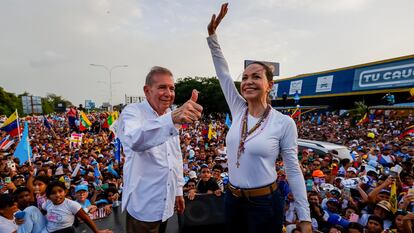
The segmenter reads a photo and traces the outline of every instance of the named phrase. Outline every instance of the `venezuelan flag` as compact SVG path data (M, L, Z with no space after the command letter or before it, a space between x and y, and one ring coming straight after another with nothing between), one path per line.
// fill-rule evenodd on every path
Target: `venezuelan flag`
M2 126L1 125L0 130L7 132L9 135L13 137L18 136L19 132L18 124L18 120L17 109L13 114L9 116Z

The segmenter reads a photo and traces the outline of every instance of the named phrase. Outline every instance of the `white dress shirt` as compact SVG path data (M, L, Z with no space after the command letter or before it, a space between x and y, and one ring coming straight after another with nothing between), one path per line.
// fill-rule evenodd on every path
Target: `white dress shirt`
M284 164L289 186L295 198L295 205L298 216L301 221L311 221L310 215L309 204L307 200L304 178L300 168L297 153L297 129L293 119L277 111L272 108L267 118L255 132L248 136L245 142L245 149L240 158L240 168L236 167L238 149L241 136L242 119L247 108L246 100L239 94L230 75L227 63L223 55L215 34L206 39L211 51L216 72L218 78L225 97L231 111L233 122L226 137L227 152L229 171L229 180L232 185L242 188L256 188L271 184L277 179L277 175L275 166L275 162L280 152L283 159ZM259 119L248 114L248 131L252 128Z
M165 221L172 216L174 211L175 197L184 195L182 188L184 184L183 171L183 165L178 132L173 123L170 109L163 115L159 116L147 101L140 103L130 104L123 110L120 116L118 135L123 146L126 159L123 170L124 172L124 184L122 206L123 211L126 208L129 214L140 221L152 222L161 220Z

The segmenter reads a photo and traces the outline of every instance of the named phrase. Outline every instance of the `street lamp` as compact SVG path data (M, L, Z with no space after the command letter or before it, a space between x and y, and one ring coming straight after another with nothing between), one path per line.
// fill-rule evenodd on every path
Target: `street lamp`
M129 66L127 65L116 65L112 67L109 69L107 66L99 64L90 64L90 66L101 67L103 67L109 74L109 88L110 94L109 103L112 110L112 80L111 73L112 75L112 70L118 68L125 68Z

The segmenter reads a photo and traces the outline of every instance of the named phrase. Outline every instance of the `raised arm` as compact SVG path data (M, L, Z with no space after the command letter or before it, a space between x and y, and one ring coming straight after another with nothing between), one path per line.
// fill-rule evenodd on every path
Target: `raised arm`
M216 30L221 21L227 13L228 8L228 4L226 3L221 6L220 14L216 17L214 13L208 26L208 30L209 36L207 39L208 43L212 56L217 76L220 82L221 87L231 112L234 117L237 112L244 110L243 109L246 105L244 98L240 95L235 86L233 79L231 78L227 62L224 57L217 39Z

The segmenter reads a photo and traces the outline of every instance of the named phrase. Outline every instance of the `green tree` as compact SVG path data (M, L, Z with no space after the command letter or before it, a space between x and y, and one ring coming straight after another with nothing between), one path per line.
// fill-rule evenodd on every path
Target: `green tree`
M204 114L217 113L228 113L229 109L220 86L219 81L216 77L206 78L208 77L194 77L196 78L189 77L178 79L176 86L176 97L175 102L177 105L181 105L187 101L191 97L191 93L193 89L198 89L199 93L198 103L203 106L203 110ZM239 89L240 83L235 82L237 89Z
M52 93L48 93L46 97L44 98L42 98L42 106L43 112L44 114L48 114L53 112L55 111L54 108L60 103L64 103L67 107L71 105L72 105L72 103L62 97Z
M352 116L353 122L357 122L363 118L365 114L367 114L369 113L369 109L367 105L366 105L364 101L358 101L354 103L354 105L355 107L349 111L351 118Z
M0 115L4 115L3 114L8 116L12 113L17 109L19 114L22 115L22 106L21 99L20 99L13 93L6 92L1 86L0 89Z

